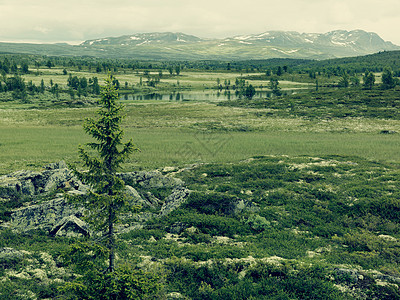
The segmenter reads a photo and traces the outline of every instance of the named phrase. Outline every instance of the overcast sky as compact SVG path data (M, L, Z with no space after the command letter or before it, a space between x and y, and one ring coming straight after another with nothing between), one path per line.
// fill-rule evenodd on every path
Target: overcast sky
M349 30L360 29L378 34L385 40L400 45L400 0L249 0L199 0L81 0L0 0L0 41L33 42L59 42L78 43L89 39L145 32L181 32L205 38L220 38L252 33L260 33L271 30L287 30L314 33L322 33L339 29Z

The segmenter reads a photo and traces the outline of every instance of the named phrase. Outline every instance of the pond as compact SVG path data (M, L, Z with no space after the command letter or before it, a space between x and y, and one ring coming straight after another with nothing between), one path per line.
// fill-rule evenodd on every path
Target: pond
M220 92L216 91L180 91L178 92L160 93L138 94L124 94L120 96L121 100L152 100L175 101L219 101L236 100L240 98L234 91L224 91ZM272 93L269 91L257 91L254 98L268 98L272 96ZM284 95L291 94L295 93L295 90L283 90L282 92Z

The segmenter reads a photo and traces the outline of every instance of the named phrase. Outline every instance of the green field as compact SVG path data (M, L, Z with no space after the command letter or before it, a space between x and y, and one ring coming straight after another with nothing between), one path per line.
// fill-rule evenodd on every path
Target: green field
M330 155L337 154L363 157L372 160L394 162L400 162L400 136L396 134L381 134L383 130L400 131L400 121L363 118L352 118L327 120L265 116L262 109L218 106L212 103L159 103L155 101L139 104L127 103L126 108L126 118L124 122L126 130L126 138L131 138L142 151L135 154L126 166L126 170L162 168L166 166L182 166L186 164L210 162L236 162L257 155ZM89 141L81 126L85 118L93 116L96 108L24 109L0 109L1 147L1 157L0 174L25 168L40 167L48 163L61 160L73 162L77 160L77 146Z

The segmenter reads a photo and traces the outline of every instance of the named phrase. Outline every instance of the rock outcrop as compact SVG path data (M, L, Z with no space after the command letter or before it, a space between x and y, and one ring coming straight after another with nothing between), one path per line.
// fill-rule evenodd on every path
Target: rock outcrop
M152 189L169 188L173 188L184 184L182 180L173 177L169 177L165 176L157 170L153 171L148 171L150 172L143 171L124 173L120 173L119 176L125 183L127 185L133 186L137 186L143 189Z
M60 236L74 237L79 236L89 236L90 234L89 229L86 223L80 219L73 215L65 217L60 221L50 230L50 234Z
M14 230L23 231L37 230L37 229L49 231L64 218L73 216L77 218L81 217L83 214L83 208L78 208L68 202L62 197L58 197L52 200L45 201L41 203L20 208L14 211L11 216L12 218L9 227Z
M162 207L160 213L161 217L167 215L174 210L183 204L189 195L190 194L190 190L182 186L178 186L180 187L175 188L172 192L165 200L165 202Z
M78 180L67 166L64 161L47 165L42 171L20 171L0 177L0 187L4 187L32 198L32 202L27 205L14 210L11 216L11 221L4 225L14 230L24 232L32 230L43 230L52 235L65 236L88 236L90 233L87 225L82 219L84 212L84 207L77 207L66 200L63 193L55 194L59 190L71 195L85 195L90 188ZM135 218L127 217L128 223L120 225L121 231L125 232L130 229L141 228L141 223L151 218L165 216L184 203L190 191L183 186L183 181L177 178L165 176L160 171L139 171L137 172L121 173L117 175L126 183L125 192L131 205L139 205L144 209L151 208L154 212L138 214ZM152 193L160 189L163 193L156 193L157 197Z
M87 192L88 187L78 180L68 168L65 162L62 161L57 163L53 163L45 166L43 172L33 171L19 171L6 175L0 177L0 187L6 187L30 196L56 191L58 189L72 189Z

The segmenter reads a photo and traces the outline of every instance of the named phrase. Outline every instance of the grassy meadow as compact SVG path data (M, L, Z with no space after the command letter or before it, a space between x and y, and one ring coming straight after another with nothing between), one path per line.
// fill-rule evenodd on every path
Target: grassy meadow
M400 122L396 120L385 120L365 118L356 118L323 120L298 117L285 117L265 116L263 109L219 106L213 103L160 103L152 101L145 103L126 103L125 138L132 138L141 151L134 154L125 167L129 170L162 168L166 166L182 166L186 164L212 162L236 162L257 155L343 155L358 156L372 160L396 162L400 161L399 147L400 139L398 134L382 134L383 131L400 131ZM51 162L62 160L76 162L78 145L86 143L88 139L81 126L85 118L94 116L96 107L80 108L34 109L0 109L1 147L1 157L0 173L3 174L20 169L38 167Z

